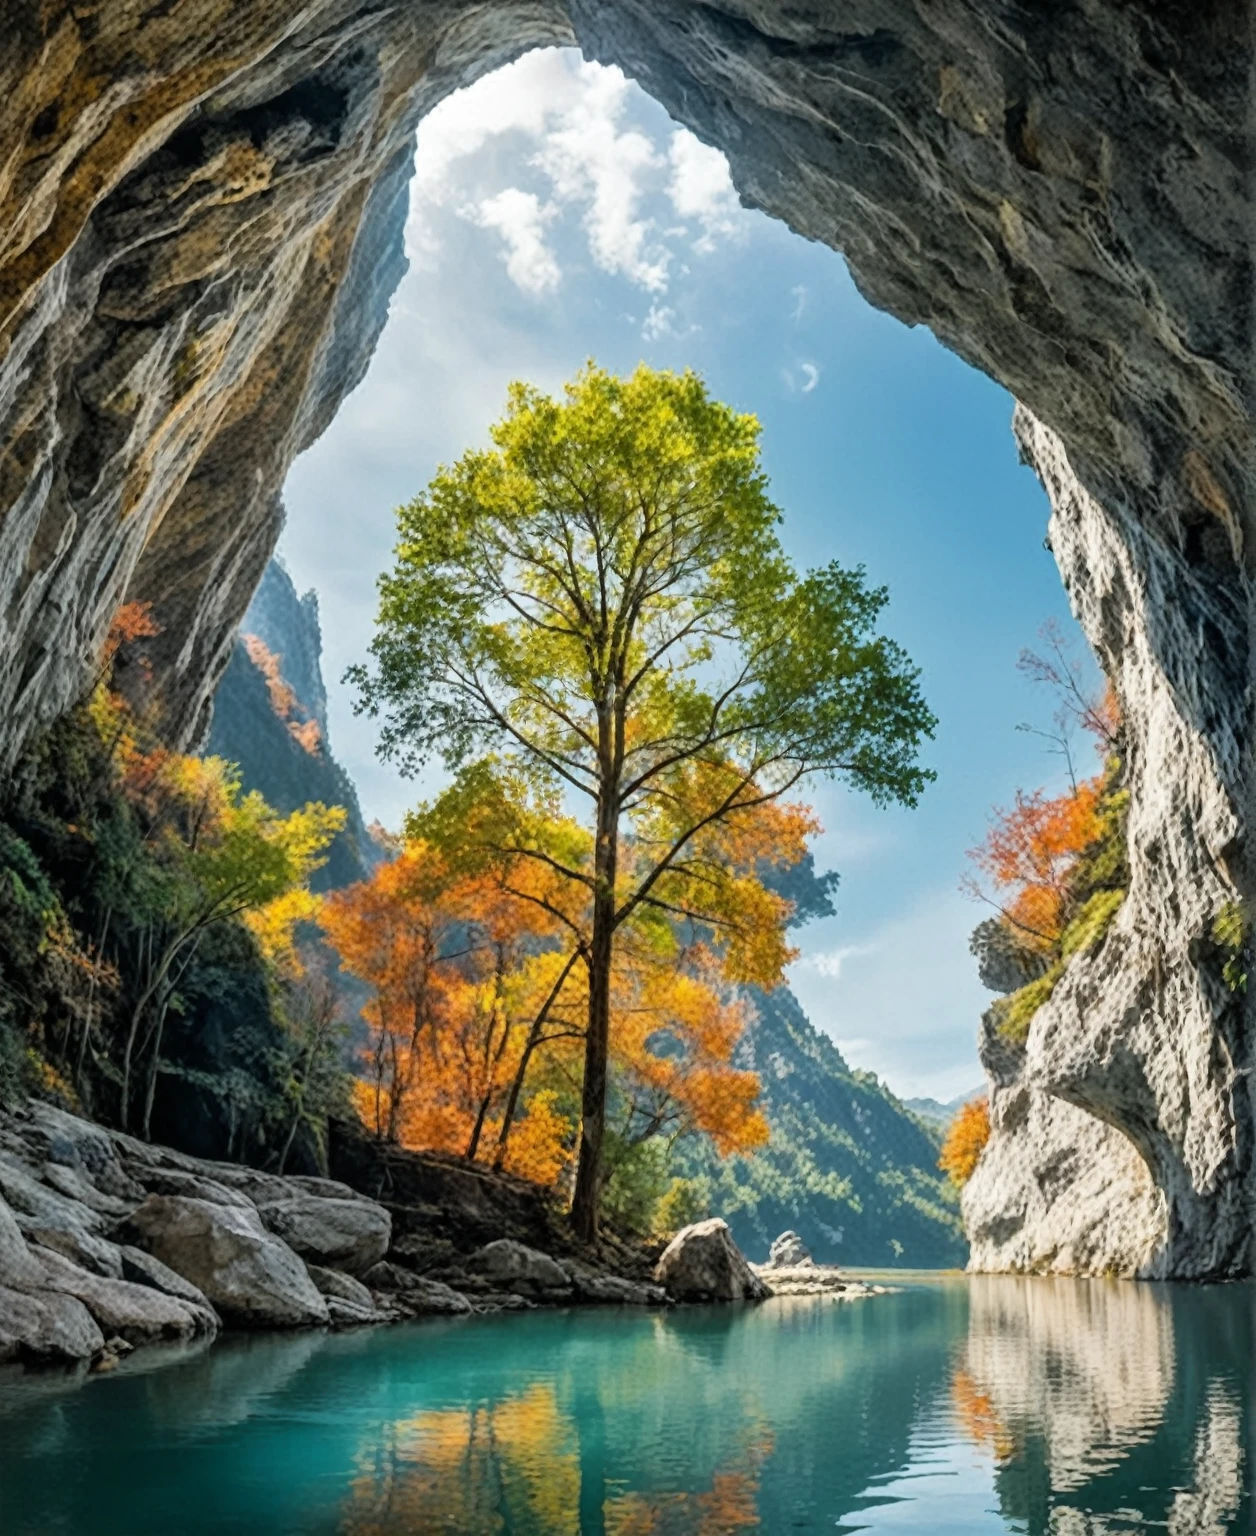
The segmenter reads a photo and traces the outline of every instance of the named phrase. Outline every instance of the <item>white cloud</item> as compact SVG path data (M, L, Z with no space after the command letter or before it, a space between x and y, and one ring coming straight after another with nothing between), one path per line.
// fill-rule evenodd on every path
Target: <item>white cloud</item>
M801 386L801 393L806 394L812 392L818 384L820 376L820 368L813 363L805 361L799 365L805 381Z
M975 1086L982 1078L976 1055L976 1038L980 1015L991 999L980 983L966 942L974 920L972 907L957 892L947 889L922 892L906 913L869 932L853 934L842 946L804 956L790 968L789 982L815 1025L837 1040L852 1065L877 1071L901 1095L929 1094L944 1101Z
M674 275L677 242L689 240L696 252L709 253L718 239L743 238L749 225L731 182L726 158L683 129L672 132L666 147L628 120L639 94L618 68L582 61L568 50L535 51L443 101L420 124L407 248L415 264L432 270L440 256L439 225L432 212L456 201L462 217L500 232L508 243L507 268L521 288L536 295L553 289L560 260L542 239L540 224L546 208L570 209L579 219L588 252L597 267L655 296L665 294ZM513 133L532 143L525 165L543 181L544 191L494 186L493 178L501 157L491 152L498 141ZM536 213L524 208L523 196L535 198Z
M473 220L482 227L495 230L501 235L506 247L504 258L508 274L518 287L537 296L555 289L562 279L558 261L544 240L544 224L552 215L552 209L542 205L535 194L511 186L482 202L472 211Z
M412 201L444 202L455 182L454 169L458 162L481 149L494 138L516 130L539 138L552 117L571 100L577 82L561 51L548 50L530 53L439 103L421 122L418 131Z
M674 334L675 311L669 306L662 305L656 300L651 303L642 328L642 335L645 340L651 341L665 335Z
M805 285L800 284L792 288L791 293L795 301L791 314L791 320L795 325L800 322L808 301L808 291Z
M671 174L667 191L676 213L683 218L697 220L703 231L694 248L702 253L714 249L717 237L742 238L745 232L744 214L732 182L728 162L722 152L704 144L686 129L679 129L672 135L668 152Z
M583 63L577 71L582 90L561 116L559 126L546 136L533 162L552 179L555 196L563 201L588 203L584 221L593 260L606 272L621 274L648 292L659 293L667 288L670 251L650 238L654 221L637 216L646 188L646 174L661 163L651 139L633 128L620 132L619 125L630 84L618 69Z
M864 944L843 946L827 951L821 951L804 957L798 964L816 971L821 975L835 980L841 978L843 967L846 962L875 952L876 946Z

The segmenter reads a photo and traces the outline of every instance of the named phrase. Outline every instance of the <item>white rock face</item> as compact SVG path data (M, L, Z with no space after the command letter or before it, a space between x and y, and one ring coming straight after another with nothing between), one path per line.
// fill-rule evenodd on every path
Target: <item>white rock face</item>
M974 1269L1197 1278L1246 1274L1251 1264L1252 1102L1243 997L1227 988L1210 928L1218 912L1234 898L1244 822L1247 640L1234 595L1206 564L1189 570L1143 529L1131 510L1102 508L1074 476L1058 438L1022 411L1016 425L1024 453L1040 474L1053 503L1050 537L1074 609L1121 699L1131 800L1129 823L1130 891L1102 945L1072 962L1048 1003L1034 1017L1024 1049L1008 1046L986 1029L981 1050L991 1084L992 1138L963 1197Z

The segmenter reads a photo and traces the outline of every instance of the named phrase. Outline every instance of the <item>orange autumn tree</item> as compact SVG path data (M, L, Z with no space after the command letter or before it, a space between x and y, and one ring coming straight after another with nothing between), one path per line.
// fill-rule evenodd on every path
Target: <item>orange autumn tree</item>
M574 960L554 948L555 923L539 903L526 903L483 875L460 871L428 842L412 838L372 878L327 899L320 919L345 969L369 984L373 994L362 1013L371 1036L356 1099L364 1119L379 1138L454 1153L470 1160L487 1157L521 1174L556 1176L562 1160L554 1149L568 1130L540 1102L529 1107L526 1131L517 1136L507 1163L510 1132L521 1105L527 1068L539 1049L578 1035L564 1018L560 997Z
M971 1177L990 1136L989 1101L983 1096L963 1105L951 1120L938 1161L938 1167L947 1174L955 1185L962 1188Z
M1034 1013L1050 996L1070 957L1100 944L1122 902L1129 877L1124 833L1129 793L1125 790L1119 707L1111 687L1087 688L1082 665L1056 625L1043 626L1044 653L1023 652L1018 667L1033 680L1049 685L1058 701L1050 730L1019 727L1045 738L1066 766L1070 787L1056 795L1018 790L1010 807L996 810L984 841L968 853L977 873L961 882L967 894L995 908L997 916L977 926L970 946L979 961L983 982L1005 996L995 1007L995 1024L1006 1038L1023 1042ZM1078 729L1090 738L1103 763L1100 773L1084 778L1077 773L1072 739Z

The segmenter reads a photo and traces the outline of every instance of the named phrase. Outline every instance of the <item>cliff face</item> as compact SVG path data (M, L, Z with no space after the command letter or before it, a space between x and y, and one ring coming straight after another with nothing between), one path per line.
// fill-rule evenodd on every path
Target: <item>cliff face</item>
M316 593L299 596L283 565L271 561L245 615L227 667L214 698L212 720L206 750L238 765L245 790L258 790L273 807L286 814L313 800L346 808L347 821L310 884L319 891L336 890L368 877L382 855L366 829L353 783L332 754L327 728L326 695L321 669L321 636Z
M726 150L743 197L845 253L865 294L910 323L922 322L1024 402L1022 437L1054 500L1053 540L1078 611L1118 685L1137 752L1131 768L1135 885L1112 937L1075 970L1034 1026L992 1149L968 1202L982 1263L1059 1263L1073 1228L1035 1173L1077 1126L1146 1170L1162 1209L1137 1260L1123 1247L1117 1265L1173 1273L1233 1272L1247 1263L1251 1174L1250 1028L1206 939L1215 912L1252 885L1244 837L1253 782L1248 695L1252 513L1252 6L1233 2L1026 5L1020 0L848 0L613 0L439 0L369 7L360 0L179 0L149 8L0 0L0 712L0 766L81 689L115 606L126 595L151 601L163 628L154 687L172 740L199 740L238 625L278 534L282 477L365 368L401 265L401 230L414 124L443 95L531 46L569 41L633 74L680 119ZM1018 1246L995 1237L980 1191L988 1185L1025 1192ZM1085 1264L1118 1260L1101 1227Z

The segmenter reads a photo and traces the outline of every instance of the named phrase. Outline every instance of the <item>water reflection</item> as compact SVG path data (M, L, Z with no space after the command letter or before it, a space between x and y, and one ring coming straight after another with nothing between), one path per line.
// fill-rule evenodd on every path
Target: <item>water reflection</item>
M1132 1536L1238 1536L1251 1531L1252 1291L975 1278L930 1283L854 1307L808 1300L740 1311L540 1314L365 1333L235 1341L196 1356L55 1391L0 1378L0 1529L8 1536L203 1536L224 1531L283 1536L721 1536L798 1531L928 1532L930 1536Z
M1167 1528L1172 1536L1216 1536L1249 1528L1245 1473L1244 1419L1252 1412L1252 1292L1247 1288L1178 1289L1147 1285L975 1277L969 1284L970 1314L965 1346L957 1354L951 1385L956 1421L971 1441L992 1454L1000 1508L1005 1517L1052 1536L1084 1536Z

